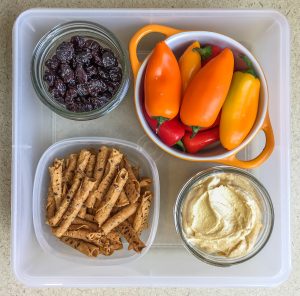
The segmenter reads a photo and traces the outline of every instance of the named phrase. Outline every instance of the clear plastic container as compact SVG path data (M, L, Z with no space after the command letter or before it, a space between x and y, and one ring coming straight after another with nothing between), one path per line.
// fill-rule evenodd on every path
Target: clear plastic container
M289 66L289 26L284 16L274 10L174 9L33 9L25 11L17 18L13 32L12 78L13 82L12 110L13 114L12 159L12 191L11 202L12 206L11 265L16 278L26 286L43 287L118 287L122 286L181 287L257 287L278 285L288 278L291 268L290 205L290 162L289 145L290 141ZM59 116L39 101L30 80L30 62L35 45L45 33L58 24L82 19L103 25L115 34L125 48L135 32L146 24L155 23L162 24L185 30L201 30L217 32L229 36L242 44L255 55L264 69L269 88L270 99L269 110L276 141L276 145L271 157L262 166L250 171L266 188L272 198L275 216L273 231L268 243L255 257L241 264L225 268L212 266L195 259L185 248L174 227L173 210L177 194L188 179L197 172L213 165L208 163L194 163L180 160L164 152L151 141L147 137L139 124L134 108L132 87L120 106L105 116L91 121L72 121ZM148 253L140 259L127 264L110 266L91 266L65 260L45 252L37 241L33 225L32 202L34 176L39 159L48 147L59 140L84 136L101 136L119 138L139 144L155 160L160 176L160 220L155 239ZM238 155L243 159L250 159L259 154L265 142L264 134L260 134ZM147 56L155 44L163 36L152 34L139 45L138 53L142 60Z
M60 141L52 145L45 151L40 160L37 167L34 181L33 194L33 219L34 227L37 239L43 250L47 253L73 262L92 266L113 265L128 263L142 257L150 248L154 240L157 229L159 217L160 197L159 177L156 165L150 156L139 146L133 143L127 141L110 138L83 137L81 138L73 138ZM48 168L52 163L55 158L62 158L72 153L84 148L98 148L102 145L119 148L128 158L130 162L139 167L141 176L148 176L153 180L152 191L154 196L151 208L149 220L149 226L141 235L141 239L146 246L140 254L128 249L128 243L123 240L123 249L115 252L109 257L100 255L96 258L91 258L86 256L64 244L53 235L49 226L45 222L45 207L49 177Z
M233 265L242 263L252 258L262 250L270 238L273 229L274 221L274 211L272 202L268 192L264 186L252 175L246 171L232 167L226 166L220 166L214 167L199 172L188 180L179 193L174 208L174 218L176 230L188 251L198 259L209 264L222 267L227 267ZM208 253L200 249L199 249L188 240L183 227L183 212L184 204L186 204L189 192L195 187L196 187L198 182L212 176L217 176L220 174L230 174L234 176L234 178L241 178L245 182L251 186L256 193L261 211L262 215L262 227L254 245L250 252L240 257L231 258Z

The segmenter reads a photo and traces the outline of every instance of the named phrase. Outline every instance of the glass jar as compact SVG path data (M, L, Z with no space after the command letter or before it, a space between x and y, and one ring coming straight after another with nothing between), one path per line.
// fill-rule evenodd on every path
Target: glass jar
M130 84L130 71L127 53L113 33L100 25L95 23L83 21L73 21L56 26L43 36L37 44L34 50L31 65L31 77L34 88L40 100L52 110L63 117L75 120L88 120L100 117L110 112L119 105L126 95ZM117 91L109 101L101 108L85 112L74 112L70 111L63 105L57 102L52 96L48 90L48 84L42 79L46 68L45 62L54 55L57 47L64 41L70 41L71 37L75 35L79 35L96 41L103 47L111 49L119 61L119 65L122 69L122 79Z
M174 216L176 231L180 236L187 250L191 253L198 259L212 265L224 267L244 262L253 257L261 251L268 241L273 229L274 221L274 212L271 199L266 189L254 176L243 170L225 166L218 166L202 171L198 173L188 180L179 193L174 208ZM216 176L219 174L233 174L233 177L240 177L247 181L255 192L259 203L262 216L262 226L255 243L249 253L240 257L227 257L206 252L193 244L187 239L186 234L183 228L183 219L182 214L184 205L187 199L188 194L195 185L200 181L210 177Z

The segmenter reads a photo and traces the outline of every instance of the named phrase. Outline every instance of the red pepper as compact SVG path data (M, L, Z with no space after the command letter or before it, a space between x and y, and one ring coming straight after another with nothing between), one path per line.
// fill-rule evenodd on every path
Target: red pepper
M205 128L203 128L199 131L204 131L210 129L214 127L219 126L220 122L221 115L221 111L220 111L217 118L216 119L212 126ZM187 125L183 124L185 131L192 133L193 132L192 127Z
M249 67L250 69L253 68L248 66L250 65L247 63L248 57L244 55L239 52L234 52L234 72L239 71L244 72L248 70L249 72ZM256 75L255 73L251 75L253 75L253 76L257 76ZM251 61L250 62L251 64Z
M166 145L171 147L181 140L184 135L185 131L182 123L179 121L178 116L170 120L168 120L162 123L158 130L158 122L157 120L150 117L147 113L145 109L146 108L143 108L143 112L146 120L153 131L156 132L159 137Z
M223 49L218 46L209 44L207 44L202 47L206 48L209 47L211 48L210 53L207 57L202 59L201 62L201 67L202 67L206 64L212 59L219 54L222 50Z
M191 132L187 132L184 136L182 141L187 152L192 153L196 153L202 149L213 143L217 142L219 139L219 126L203 131L198 132L193 138Z

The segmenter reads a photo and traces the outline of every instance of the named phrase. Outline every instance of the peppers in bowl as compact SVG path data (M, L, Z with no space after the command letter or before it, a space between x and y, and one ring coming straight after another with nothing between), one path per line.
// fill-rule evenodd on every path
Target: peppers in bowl
M274 145L274 138L267 110L268 104L268 95L265 77L258 63L249 51L236 41L226 36L211 32L194 31L184 32L168 27L156 25L148 25L137 32L130 41L130 56L134 77L135 75L135 106L139 120L147 135L160 147L167 152L177 157L185 160L215 162L237 166L243 168L252 168L257 166L264 162L272 152ZM146 120L142 110L144 102L144 79L147 66L151 54L140 64L136 54L136 49L139 42L144 36L152 32L159 32L164 34L168 37L165 41L166 45L172 50L175 56L179 59L182 54L193 42L198 41L202 45L218 46L221 48L228 48L234 53L240 53L248 57L253 64L254 69L258 75L261 85L258 109L256 118L252 128L246 137L239 146L231 150L226 149L218 142L195 154L180 151L166 145L150 127ZM263 130L266 136L266 144L263 150L256 159L245 161L237 159L236 154L247 145L251 142L251 140L255 137L259 130ZM202 68L208 67L218 56L205 63L203 57L203 62L199 71L203 70ZM201 128L196 134L205 132ZM192 83L198 73L197 73L190 83ZM190 129L194 126L190 126L185 129ZM184 92L181 98L184 98L185 94ZM231 74L233 76L233 68ZM182 109L182 101L180 107Z
M233 70L233 53L228 49L226 49L216 57L201 71L201 50L199 42L192 43L185 51L179 60L179 66L173 53L164 42L159 42L154 49L150 57L146 70L144 85L145 94L144 109L144 115L150 127L167 146L173 146L189 153L196 153L210 144L219 140L219 132L212 132L198 133L200 126L210 128L216 120L229 88ZM180 81L182 77L182 87L185 91L185 95L180 105L181 89ZM205 120L208 114L212 122L209 124L202 124ZM179 118L179 107L180 112L187 110L187 112L183 113L188 121L184 121L181 113ZM185 132L184 126L191 126L192 132ZM197 95L198 92L206 94L200 101ZM197 124L189 124L193 119L196 120ZM190 90L193 96L189 95ZM209 57L211 53L205 56ZM200 119L203 114L203 120ZM204 114L207 109L207 114Z

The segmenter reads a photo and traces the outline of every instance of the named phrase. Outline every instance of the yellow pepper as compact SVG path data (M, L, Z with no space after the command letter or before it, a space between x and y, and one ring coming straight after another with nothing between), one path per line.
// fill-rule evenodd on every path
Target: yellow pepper
M201 55L195 50L193 49L197 48L200 49L200 43L197 41L191 44L185 51L182 55L179 60L179 65L182 81L182 88L184 92L186 88L191 80L200 68L201 66Z
M229 91L222 109L220 124L220 139L221 143L226 149L231 150L239 146L246 137L252 128L254 124L257 114L259 100L260 84L260 80L253 75L252 72L242 72L238 71L234 73Z

